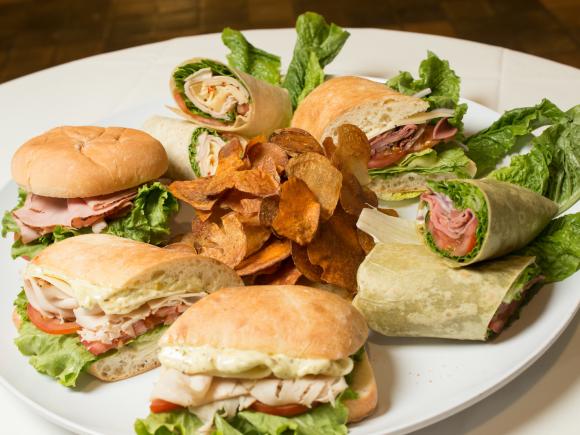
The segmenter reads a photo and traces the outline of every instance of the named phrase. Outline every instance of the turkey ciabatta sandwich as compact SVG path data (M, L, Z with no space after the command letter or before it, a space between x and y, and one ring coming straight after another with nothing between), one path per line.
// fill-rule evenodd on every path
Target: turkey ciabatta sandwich
M231 426L242 433L281 433L301 427L298 433L321 433L323 426L333 433L346 433L346 423L361 420L374 411L377 401L377 391L373 372L364 349L368 331L364 318L348 301L326 291L303 286L252 286L219 290L190 307L167 331L160 340L161 373L151 396L151 414L145 419L137 420L135 427L138 434L171 433L210 433L215 426L225 433L224 427Z
M168 167L167 155L161 143L145 132L129 128L86 126L65 126L52 129L28 141L17 150L12 159L12 177L20 188L18 205L4 215L2 233L13 232L15 241L12 247L12 258L21 256L32 258L47 246L59 240L84 233L99 233L104 232L158 245L169 237L169 218L178 208L177 201L157 179L165 173Z
M66 386L74 386L80 373L86 371L102 380L114 381L134 376L158 366L157 353L157 342L165 328L198 299L222 287L242 285L241 280L233 270L218 261L193 254L160 248L147 244L105 234L88 234L67 239L49 246L28 264L23 272L24 288L16 301L15 320L19 333L15 343L22 353L30 357L30 363L39 371L57 379Z

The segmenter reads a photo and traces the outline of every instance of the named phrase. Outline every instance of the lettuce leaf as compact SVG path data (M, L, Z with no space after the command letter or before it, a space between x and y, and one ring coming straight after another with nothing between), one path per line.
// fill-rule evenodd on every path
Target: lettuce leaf
M247 73L259 79L275 85L279 85L281 80L280 72L281 62L280 57L257 48L248 42L240 31L226 27L222 32L221 38L224 44L231 50L227 57L229 66Z
M157 245L164 242L170 234L169 221L170 216L178 211L179 207L178 202L163 184L159 182L154 183L140 187L136 197L133 201L133 206L130 212L126 215L110 222L104 232L118 236Z
M296 24L297 39L292 58L282 84L289 92L293 108L297 106L300 99L305 97L308 91L304 91L307 83L306 79L308 70L311 69L311 75L316 76L309 66L312 52L316 55L321 70L332 61L340 51L350 34L345 30L333 23L329 25L321 15L313 12L306 12L298 17Z
M14 242L11 249L12 258L16 258L22 256L32 259L48 246L59 241L82 234L91 233L92 231L90 227L79 229L67 228L60 226L54 228L53 232L46 234L29 243L25 244L19 239Z
M519 255L536 256L536 263L540 266L542 273L546 278L546 282L553 282L562 281L576 272L580 267L580 213L576 213L563 216L551 221L538 237L527 246L514 255Z
M500 118L487 128L473 135L465 141L469 149L467 155L476 163L478 170L477 176L484 175L491 171L503 158L523 143L531 138L531 133L539 127L553 124L564 118L565 114L549 100L545 99L535 106L513 109L504 113Z
M315 52L311 51L310 54L308 64L306 65L305 80L304 87L298 98L298 104L311 92L318 86L324 82L324 72L320 65L319 60Z
M6 237L9 232L15 233L15 234L19 232L19 228L12 214L12 212L22 207L24 204L27 196L27 192L21 188L18 188L18 198L17 205L11 210L4 213L2 220L2 228L1 233L2 237Z
M134 428L137 435L168 435L175 434L184 435L195 434L198 428L202 426L201 420L193 414L186 410L177 411L162 413L151 413L144 419L137 419L134 424Z
M580 198L580 120L575 114L580 111L580 106L576 106L567 113L559 122L545 130L541 135L533 139L531 149L528 154L513 156L508 167L498 169L490 173L488 177L525 187L547 197L559 205L559 213L563 212L576 203Z

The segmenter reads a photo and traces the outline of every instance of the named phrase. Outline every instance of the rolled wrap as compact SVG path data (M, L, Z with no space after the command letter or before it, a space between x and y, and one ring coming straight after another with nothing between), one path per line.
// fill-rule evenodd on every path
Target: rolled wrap
M176 180L190 180L202 176L215 175L219 150L231 139L236 138L245 146L246 141L243 137L230 133L220 133L210 128L203 127L188 121L160 116L153 116L144 123L143 129L161 143L165 149L168 156L169 164L166 174L169 178ZM211 144L211 148L206 145L202 151L198 147L200 138L200 128L207 134L217 138Z
M429 242L429 232L426 226L426 222L429 217L427 204L423 201L419 204L418 229L425 243L434 252L445 257L447 264L453 267L462 267L485 260L500 257L523 247L533 240L557 213L558 207L554 202L534 192L516 185L491 179L463 179L430 184L432 189L437 189L435 186L465 184L475 186L483 196L485 203L481 208L483 215L478 216L477 209L475 213L478 218L479 249L477 243L474 249L478 249L477 253L460 257L453 257L438 249ZM484 220L487 220L487 229L482 227Z
M228 67L220 62L202 58L193 58L181 63L175 68L170 79L170 86L172 94L179 108L169 108L177 114L199 125L216 129L220 131L230 132L249 137L263 134L268 135L276 129L288 126L292 115L292 107L290 98L286 89L268 83L236 69ZM237 116L233 122L206 117L193 113L180 103L180 99L184 96L180 92L175 83L174 74L178 68L185 65L198 63L198 62L208 61L232 72L233 76L249 93L249 110L246 116Z
M431 337L471 340L486 340L488 336L488 325L510 289L525 269L534 262L534 258L512 256L479 264L470 268L458 269L449 268L446 263L431 254L424 246L404 244L377 244L362 263L357 273L358 291L353 303L364 315L371 329L388 336Z

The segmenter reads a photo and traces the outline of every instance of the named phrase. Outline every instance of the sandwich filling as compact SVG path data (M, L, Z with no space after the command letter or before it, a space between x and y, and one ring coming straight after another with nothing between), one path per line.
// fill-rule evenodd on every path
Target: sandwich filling
M213 129L201 127L193 132L189 149L189 159L192 170L197 177L206 177L215 175L217 170L219 154L220 150L225 147L229 141L224 135ZM229 140L239 140L236 137Z

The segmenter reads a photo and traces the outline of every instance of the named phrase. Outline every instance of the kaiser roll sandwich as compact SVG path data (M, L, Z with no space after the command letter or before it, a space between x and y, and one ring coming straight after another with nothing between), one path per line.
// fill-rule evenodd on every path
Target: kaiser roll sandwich
M2 233L14 232L15 238L12 250L12 257L24 256L31 258L53 242L81 234L104 232L153 244L162 243L169 234L169 216L179 208L177 201L157 179L166 172L168 165L167 155L161 144L147 133L130 128L81 126L77 127L66 126L55 128L26 142L16 152L12 160L12 175L19 187L19 201L16 207L4 215Z
M15 342L20 351L30 358L29 362L40 372L53 377L66 386L74 386L80 374L85 371L104 381L114 381L134 376L157 366L157 342L163 331L196 300L222 287L243 284L235 272L218 261L193 254L164 249L147 244L104 234L87 234L57 242L44 250L27 265L24 271L24 291L17 297L15 319L19 334Z
M135 421L137 434L172 433L210 433L214 427L223 433L285 433L288 429L294 433L347 433L346 423L363 419L374 411L377 401L377 391L373 372L364 349L368 331L364 318L351 304L339 297L325 291L303 286L255 286L219 290L192 306L169 328L160 341L161 373L153 391L149 417Z

